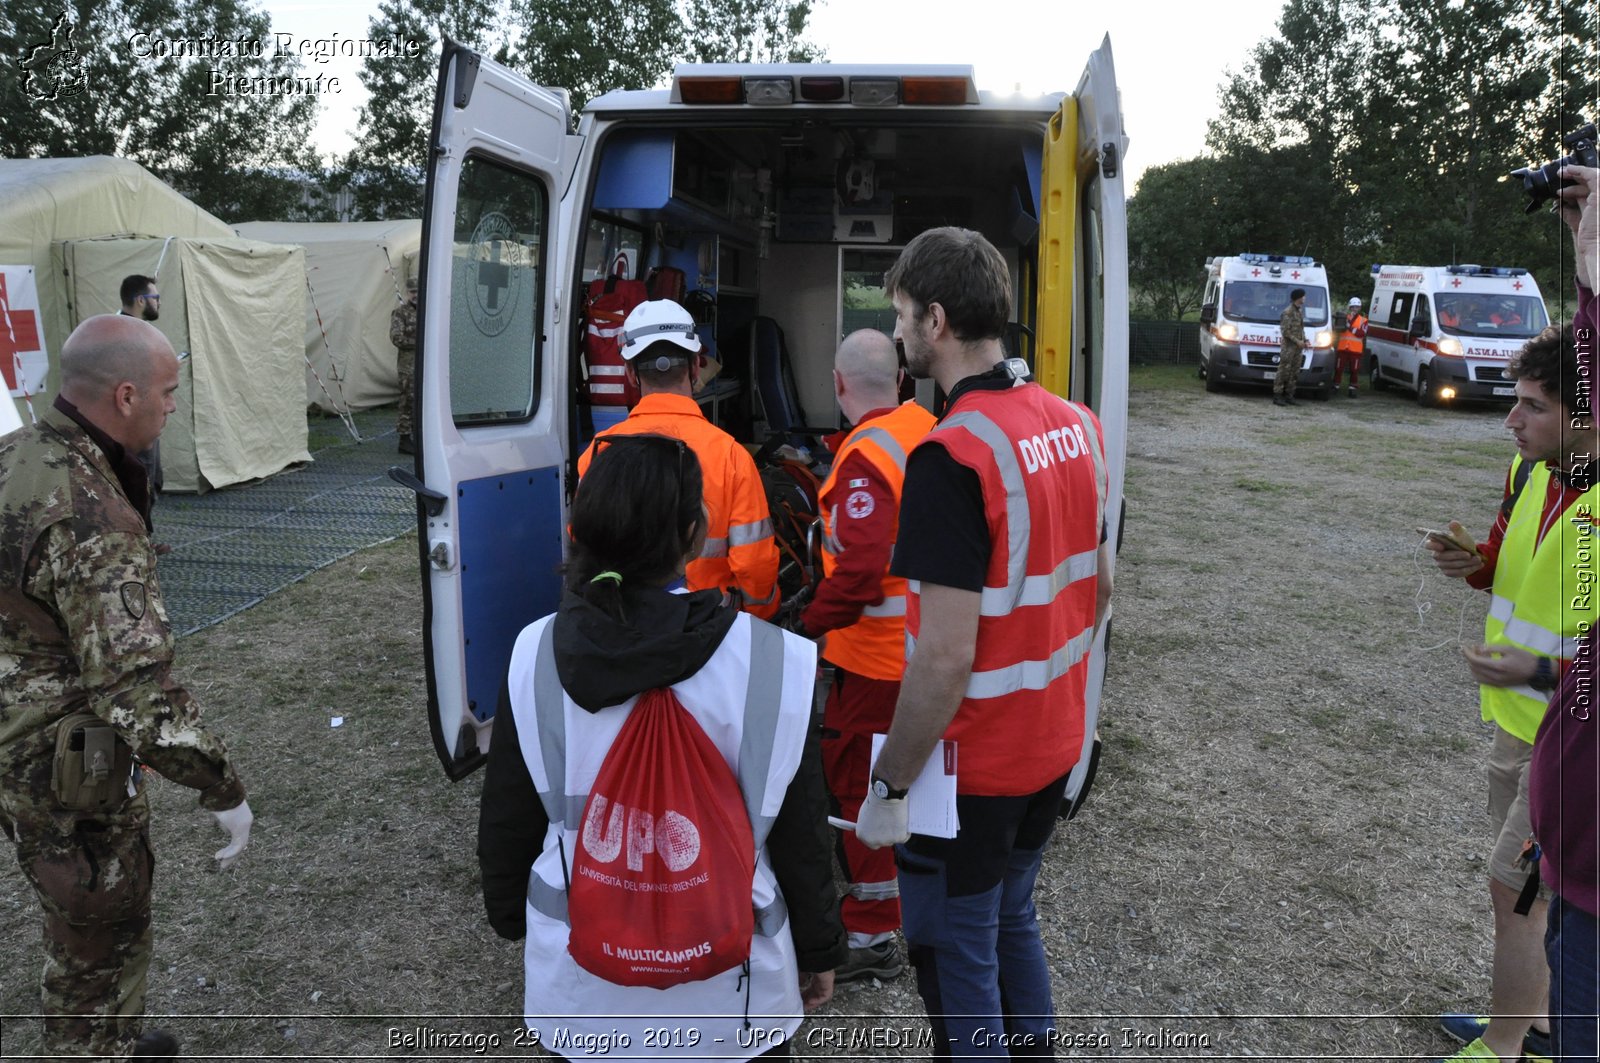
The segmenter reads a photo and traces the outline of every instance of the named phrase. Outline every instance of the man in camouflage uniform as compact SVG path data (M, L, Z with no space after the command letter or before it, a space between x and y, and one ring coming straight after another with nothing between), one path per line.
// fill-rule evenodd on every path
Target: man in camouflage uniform
M48 1055L119 1059L169 1057L178 1047L166 1031L141 1031L151 942L150 905L153 862L140 763L193 790L231 838L216 858L229 867L248 842L252 815L223 743L203 725L198 704L170 675L174 646L159 588L149 522L149 484L135 454L154 443L174 406L179 373L173 348L155 327L131 317L107 315L84 320L62 347L60 392L41 423L0 438L0 827L16 844L19 864L44 909L44 1050ZM75 715L67 730L71 748L104 749L89 804L67 796L75 783L93 779L85 751L78 772L55 770L63 719Z
M1291 292L1291 302L1280 315L1280 359L1273 387L1275 405L1299 405L1294 397L1305 344L1303 303L1306 294L1305 290L1297 288Z
M391 314L390 338L397 350L397 362L400 393L396 425L399 438L398 451L405 454L414 453L412 434L412 413L414 401L414 379L416 348L417 308L416 304L418 281L410 277L406 283L406 299Z

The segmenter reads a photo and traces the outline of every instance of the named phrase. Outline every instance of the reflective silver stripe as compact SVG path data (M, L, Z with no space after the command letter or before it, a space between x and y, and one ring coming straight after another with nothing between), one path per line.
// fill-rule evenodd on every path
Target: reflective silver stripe
M1554 690L1546 692L1536 690L1530 686L1522 686L1504 688L1507 692L1547 705L1554 694Z
M965 411L950 417L935 431L935 435L948 428L963 428L991 449L1006 494L1008 562L1006 588L1011 594L1019 594L1025 578L1030 527L1029 510L1023 471L1015 452L1013 441L993 420L978 411Z
M866 617L904 617L906 613L907 601L904 595L887 596L881 604L864 606L861 616Z
M830 510L825 525L824 545L829 552L836 555L842 552L842 547L834 532L838 525L838 506L834 505Z
M701 559L726 557L728 550L728 542L726 538L709 538L705 540L700 556Z
M559 922L570 924L567 894L565 890L547 883L536 873L530 873L527 899L536 911Z
M773 537L774 529L770 519L764 518L759 521L729 526L726 543L731 547L750 545Z
M1022 690L1043 690L1085 658L1093 645L1094 631L1092 625L1068 641L1066 645L1055 651L1045 660L1030 660L992 670L972 673L964 696L969 699L976 699L1000 697Z
M1489 615L1504 625L1503 632L1506 638L1539 654L1571 659L1577 655L1578 638L1566 638L1526 619L1514 616L1514 603L1502 596L1494 595L1491 601ZM1546 700L1545 695L1539 694L1539 700Z
M768 781L780 713L785 665L783 629L752 619L747 622L750 633L750 654L744 717L738 767L739 783L745 799L757 851L762 848L773 824L773 817L762 816L762 804Z
M896 878L884 881L855 883L851 884L848 891L851 896L861 901L874 901L891 899L899 897L898 882Z
M556 668L553 640L554 619L545 623L537 650L534 671L534 707L536 724L549 790L538 794L550 820L559 825L578 823L580 819L568 818L570 798L557 803L558 794L565 798L565 740L564 695Z
M1055 600L1062 590L1074 583L1097 574L1098 549L1069 556L1052 573L1025 577L1019 594L1008 587L984 587L981 599L981 614L985 616L1004 616L1017 607L1047 605Z
M590 377L603 376L613 376L618 377L625 376L626 370L624 366L616 365L599 364L586 367Z
M762 606L774 603L777 600L779 589L775 583L767 595L761 598L756 598L745 592L744 603L758 606Z
M780 891L772 903L764 907L753 908L755 933L768 938L776 937L784 928L788 919L787 906Z
M887 430L881 427L870 425L859 430L846 442L846 446L854 442L869 440L884 450L890 459L903 474L908 457L896 438Z

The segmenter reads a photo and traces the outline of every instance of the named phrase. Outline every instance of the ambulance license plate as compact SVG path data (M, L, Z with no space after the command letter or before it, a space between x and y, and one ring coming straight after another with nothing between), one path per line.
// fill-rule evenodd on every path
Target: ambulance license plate
M1498 386L1493 388L1493 395L1500 397L1511 397L1515 395L1515 391L1514 387L1506 387Z

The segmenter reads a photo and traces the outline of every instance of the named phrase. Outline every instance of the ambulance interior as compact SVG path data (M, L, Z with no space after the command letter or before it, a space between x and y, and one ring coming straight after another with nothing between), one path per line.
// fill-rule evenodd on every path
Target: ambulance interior
M1011 266L1018 306L1006 353L1033 360L1031 335L1043 123L1036 112L1007 125L989 112L983 125L932 121L920 124L819 124L815 119L683 129L620 125L601 143L581 259L585 288L617 268L639 281L660 265L684 272L685 304L696 317L713 377L698 394L707 415L743 442L762 445L778 433L805 447L798 425L832 430L841 423L832 391L831 361L840 338L860 327L893 333L894 317L882 280L906 242L927 228L951 224L978 230L996 244ZM626 406L587 405L580 320L570 337L578 399L574 445L626 414ZM932 383L923 383L917 397L931 407L935 402Z
M1548 323L1545 307L1540 296L1466 290L1434 293L1433 299L1441 329L1450 334L1472 337L1497 338L1529 338L1538 334ZM1426 333L1432 331L1426 322L1427 304L1425 300L1418 304L1419 323Z

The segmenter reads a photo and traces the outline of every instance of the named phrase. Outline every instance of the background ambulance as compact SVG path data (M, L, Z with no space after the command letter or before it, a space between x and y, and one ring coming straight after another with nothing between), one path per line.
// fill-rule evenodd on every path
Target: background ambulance
M394 474L417 493L431 725L446 773L458 779L482 762L513 642L523 626L556 608L575 460L597 426L623 417L628 407L585 362L585 296L620 271L622 281L676 278L722 373L698 396L707 415L753 449L800 426L833 427L832 361L840 338L858 327L894 328L883 277L903 246L926 228L953 224L981 231L1011 267L1017 309L1005 343L1051 391L1091 404L1105 425L1109 471L1108 530L1114 542L1120 531L1127 406L1127 261L1122 158L1126 149L1109 41L1091 54L1074 91L1033 98L979 91L970 66L872 65L682 65L665 89L611 92L590 102L574 124L565 90L540 86L452 41L444 47L436 96L423 221L416 465ZM1104 662L1104 631L1090 657L1089 702L1097 707ZM935 388L924 381L916 397L932 406Z
M1472 398L1512 401L1514 383L1505 377L1505 367L1512 355L1550 322L1536 280L1525 269L1471 265L1432 266L1373 265L1374 282L1365 362L1374 389L1394 384L1414 391L1420 404L1429 405Z
M1200 374L1208 391L1215 391L1225 384L1272 385L1280 357L1279 319L1295 288L1305 289L1304 322L1307 341L1297 387L1325 400L1329 396L1335 364L1327 279L1324 267L1307 256L1248 254L1208 257L1200 318Z

